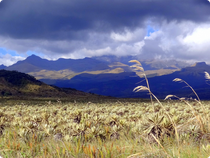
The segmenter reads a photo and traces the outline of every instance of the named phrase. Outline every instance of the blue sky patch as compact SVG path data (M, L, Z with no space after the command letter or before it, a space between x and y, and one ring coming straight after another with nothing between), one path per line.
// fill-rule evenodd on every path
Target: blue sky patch
M0 48L0 54L4 55L9 54L13 56L21 56L21 55L16 53L16 51L10 50L4 48Z
M149 25L147 27L147 35L148 37L153 33L159 30L156 30L152 27Z

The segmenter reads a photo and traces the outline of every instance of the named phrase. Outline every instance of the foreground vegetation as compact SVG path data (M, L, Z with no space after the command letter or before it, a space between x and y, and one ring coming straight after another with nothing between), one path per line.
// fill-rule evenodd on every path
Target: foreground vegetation
M141 100L137 101L124 99L119 101L112 99L112 101L88 102L63 102L59 100L53 102L49 101L18 102L3 100L0 104L0 156L7 157L59 157L63 158L67 157L98 158L111 158L115 157L124 158L124 157L131 158L140 157L149 158L154 157L193 158L203 157L205 158L210 156L210 101L200 101L199 97L192 87L182 79L176 78L172 81L185 83L192 91L197 99L189 100L172 95L167 95L164 101L160 101L150 90L149 83L141 63L135 60L131 60L135 63L132 67L143 72L147 86L137 86L134 90L135 92L146 91L150 94L150 101ZM205 75L206 79L210 80L210 76L206 71ZM176 101L166 99L176 98Z
M193 101L188 102L192 108L182 101L167 101L161 102L166 111L161 106L158 102L151 103L146 101L142 102L128 102L122 101L98 103L67 103L63 103L59 100L56 102L45 102L35 103L13 102L1 103L0 112L0 156L5 157L97 157L181 157L206 157L210 156L210 127L209 120L210 102L202 102L203 109L199 102ZM178 140L176 136L176 130L178 135Z

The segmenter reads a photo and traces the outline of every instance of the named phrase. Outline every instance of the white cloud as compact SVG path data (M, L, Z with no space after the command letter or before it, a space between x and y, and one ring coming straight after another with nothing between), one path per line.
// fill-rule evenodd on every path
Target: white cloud
M112 32L110 36L112 40L113 39L114 41L125 42L134 41L138 40L142 38L146 35L146 29L140 28L139 28L135 30L129 30L125 29L124 32L119 33L113 32Z
M141 42L137 42L133 44L126 44L124 43L120 45L117 47L116 48L113 52L116 52L112 54L115 54L113 55L121 56L132 55L136 55L141 54L141 50L144 45L145 45L144 41L139 41Z
M181 34L178 38L178 39L182 45L184 45L188 47L188 51L195 54L197 53L206 54L208 53L206 52L210 50L210 25L203 25L205 26L200 26L194 29L194 31L190 34L185 37L184 38Z
M127 31L126 32L126 33L121 34L113 32L111 33L111 37L113 40L120 41L125 41L123 42L128 41L132 40L133 36L132 38L132 33Z
M209 54L210 46L210 24L206 23L196 23L188 21L183 21L181 22L173 21L169 23L165 22L160 23L158 27L158 31L155 32L150 35L152 36L146 37L144 38L145 44L143 48L142 56L145 55L150 56L152 55L163 59L165 58L169 58L169 59L173 58L181 60L198 61L204 61L209 62L210 60L210 52Z
M145 35L144 40L154 40L163 34L164 33L160 30L152 33L150 33L150 36L146 36Z
M24 60L26 58L19 56L13 56L9 54L5 54L5 55L0 54L0 63L6 66L12 65L13 64L20 60Z

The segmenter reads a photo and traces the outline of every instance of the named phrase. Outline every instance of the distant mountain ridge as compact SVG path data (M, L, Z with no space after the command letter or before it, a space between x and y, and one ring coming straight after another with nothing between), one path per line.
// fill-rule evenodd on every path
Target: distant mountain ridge
M150 70L167 69L180 69L188 66L191 64L182 61L170 60L143 60L138 56L123 56L119 57L112 55L102 55L104 56L94 57L93 58L98 60L100 61L104 61L109 63L118 62L128 65L132 65L131 63L127 63L131 60L139 60L144 68L144 70Z
M133 72L124 72L119 74L108 74L110 75L100 74L96 75L86 74L77 75L70 80L46 80L43 82L50 82L56 86L65 87L71 87L82 91L96 93L96 94L112 96L117 97L149 97L147 92L134 93L133 90L135 86L142 85L146 86L146 82L142 82L145 78L140 78ZM192 92L190 88L187 88L185 84L181 83L173 82L173 79L180 78L184 80L193 87L200 97L202 99L210 99L210 86L208 86L206 79L205 81L204 72L206 71L210 73L210 66L203 62L202 63L198 63L193 66L187 67L168 75L157 76L149 78L149 82L151 90L158 97L164 99L168 94L172 94L181 97L191 97L195 98L195 96Z
M4 66L0 67L0 69L13 70L29 74L39 79L70 79L75 76L79 75L83 73L96 74L101 74L108 73L115 74L125 72L130 72L134 71L130 68L131 63L127 61L138 58L134 56L120 57L109 55L102 56L98 57L87 58L81 59L65 59L61 58L55 61L51 60L43 59L35 55L31 55L24 60L16 63L10 66L6 67ZM171 73L180 69L184 67L188 64L183 62L173 60L167 61L154 60L152 61L141 61L142 64L146 72L146 74L152 77Z
M125 57L105 56L80 59L59 59L54 61L40 58L40 57L33 55L24 60L5 68L7 70L14 70L30 74L47 84L65 88L72 88L91 93L117 97L148 97L147 93L133 93L133 88L140 84L144 84L141 73L137 73L142 77L138 77L136 72L131 70L129 60L137 58L132 56ZM185 67L186 63L173 60L165 61L153 60L155 61L141 61L150 84L151 89L158 97L163 98L169 93L187 96L193 95L190 89L184 89L185 85L172 82L173 78L180 78L186 81L202 95L202 98L209 98L207 92L210 92L204 76L204 71L210 72L210 66L203 62L197 63L191 66ZM3 79L1 83L5 83Z
M53 70L57 71L65 69L69 69L75 72L87 71L88 69L89 71L100 70L109 69L108 65L103 62L98 61L94 59L88 58L80 59L76 60L72 59L63 59L61 58L55 61L44 59L41 58L35 55L32 55L22 61L19 61L11 66L10 66L5 69L10 70L16 70L22 72L28 73L29 72L36 72L44 69L47 70Z

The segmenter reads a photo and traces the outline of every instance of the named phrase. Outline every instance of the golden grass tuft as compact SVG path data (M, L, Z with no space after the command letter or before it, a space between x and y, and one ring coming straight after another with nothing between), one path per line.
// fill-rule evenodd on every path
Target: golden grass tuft
M205 78L208 80L210 80L210 76L208 72L204 72L205 74Z
M131 62L139 64L139 66L143 66L142 65L138 60L131 60L128 62Z

